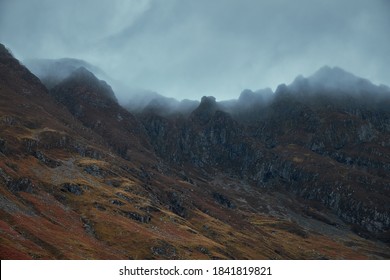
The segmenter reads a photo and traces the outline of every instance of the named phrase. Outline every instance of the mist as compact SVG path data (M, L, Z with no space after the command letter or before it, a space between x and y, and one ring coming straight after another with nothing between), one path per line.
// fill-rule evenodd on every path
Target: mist
M385 35L390 28L390 3L385 0L336 0L324 1L302 0L294 1L280 0L268 1L246 0L241 1L225 0L206 1L174 0L159 1L149 0L126 1L122 0L97 1L2 0L0 4L0 41L10 48L18 59L23 60L35 58L56 59L66 57L80 59L96 66L118 83L113 87L119 100L128 100L132 95L144 92L153 92L181 100L186 98L199 100L203 96L215 96L219 101L237 98L244 89L256 90L269 87L275 90L280 83L290 83L299 73L307 77L324 65L338 66L377 84L390 84L390 55L390 37Z

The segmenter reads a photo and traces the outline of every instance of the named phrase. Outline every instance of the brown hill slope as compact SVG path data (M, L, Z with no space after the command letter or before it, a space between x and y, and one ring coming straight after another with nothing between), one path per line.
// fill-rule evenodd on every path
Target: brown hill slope
M364 239L351 232L350 226L322 205L296 198L284 190L260 188L250 181L216 167L195 165L190 162L179 161L174 165L167 158L172 148L167 142L162 146L156 146L156 138L146 135L135 117L122 110L111 96L100 92L106 90L98 80L87 73L71 77L56 87L50 95L40 81L10 55L4 46L0 46L0 259L189 259L212 258L218 259L301 258L389 258L386 246L381 243ZM214 126L237 126L236 122L226 114L215 112ZM152 116L161 135L160 123L165 122L173 132L180 126L170 120ZM150 148L152 144L156 151L164 160L158 158ZM217 141L225 141L224 133L220 132ZM220 152L226 151L227 147L221 147ZM82 110L73 110L82 106Z

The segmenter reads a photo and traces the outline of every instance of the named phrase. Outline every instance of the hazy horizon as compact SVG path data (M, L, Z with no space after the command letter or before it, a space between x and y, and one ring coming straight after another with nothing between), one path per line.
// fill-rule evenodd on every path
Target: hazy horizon
M237 98L244 89L256 90L269 87L274 90L279 84L292 82L297 75L309 76L324 65L337 66L364 78L370 79L373 83L390 85L389 69L390 65L390 38L385 35L390 26L390 2L385 0L363 1L334 0L330 1L254 1L250 0L236 1L230 0L198 1L180 0L100 1L98 6L95 1L50 1L46 0L20 1L2 0L0 4L0 41L8 47L18 59L43 58L56 59L66 57L81 59L99 67L111 77L129 87L153 91L168 97L199 100L201 96L214 96L219 100ZM117 96L123 100L127 96Z

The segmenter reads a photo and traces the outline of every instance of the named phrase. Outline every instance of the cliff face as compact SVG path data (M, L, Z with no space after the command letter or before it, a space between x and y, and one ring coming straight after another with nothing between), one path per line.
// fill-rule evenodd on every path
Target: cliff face
M300 85L285 86L278 89L273 100L265 104L263 100L248 107L244 94L233 106L227 107L217 103L211 97L204 97L201 103L188 119L170 119L155 115L145 116L143 121L157 154L166 160L179 166L188 164L195 168L200 168L211 174L224 173L246 180L258 188L277 189L282 188L303 198L320 202L345 221L354 224L363 231L367 231L379 236L388 235L390 223L389 193L390 179L389 175L390 161L389 131L390 119L390 95L374 91L371 97L367 91L362 95L355 92L349 93L331 91L323 92L323 87L309 89L305 86L309 81L299 81ZM247 116L238 113L243 106L247 109ZM258 117L253 118L250 113Z
M245 92L237 102L218 102L212 97L204 97L199 104L193 102L169 104L168 100L146 106L144 112L133 115L119 105L110 87L85 69L79 69L52 87L50 91L9 53L4 46L0 44L0 259L256 259L390 258L387 246L389 225L389 113L386 98L372 99L368 104L357 98L343 99L290 90L287 86L274 96L260 96L261 92Z

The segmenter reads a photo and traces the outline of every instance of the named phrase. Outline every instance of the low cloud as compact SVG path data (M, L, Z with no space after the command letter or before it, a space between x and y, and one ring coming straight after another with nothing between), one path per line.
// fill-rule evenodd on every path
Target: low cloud
M296 1L216 0L211 1L171 0L158 1L150 0L131 1L119 0L96 1L2 0L0 4L0 40L10 48L19 59L72 57L83 59L99 67L112 77L133 88L142 88L180 99L187 98L199 99L204 95L215 95L219 100L236 98L244 88L256 89L268 87L275 89L278 84L291 82L299 73L308 76L324 65L337 66L378 83L390 84L390 58L388 54L390 47L390 38L386 35L390 27L390 9L388 1L382 0L364 1L332 0L326 1L300 0ZM122 100L127 96L119 96Z

